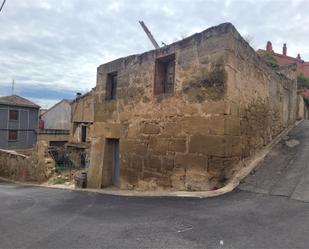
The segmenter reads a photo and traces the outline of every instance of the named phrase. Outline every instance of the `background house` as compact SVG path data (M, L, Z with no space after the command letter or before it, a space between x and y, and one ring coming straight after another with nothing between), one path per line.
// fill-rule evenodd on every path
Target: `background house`
M65 143L68 142L71 123L71 100L63 99L49 109L44 112L40 115L39 135L38 139L47 141L49 146L64 146Z
M0 97L0 148L3 149L15 149L13 150L32 148L36 144L37 138L38 118L39 106L32 102L26 99L16 95Z
M282 53L278 53L273 50L272 43L268 41L265 49L259 49L257 52L266 62L269 65L275 69L275 70L287 73L292 66L296 64L297 80L297 91L300 96L298 98L298 106L299 108L298 113L298 117L308 119L309 93L309 62L304 61L298 53L296 57L288 56L288 49L286 43L283 44L282 49ZM300 98L304 98L305 104L302 109L302 104L303 100Z
M90 157L91 139L93 130L94 112L94 106L93 108L94 101L93 96L94 90L91 91L83 95L77 92L76 99L72 101L71 106L71 127L70 134L69 143L66 144L66 153L68 157L73 163L77 167L84 167L89 165Z
M282 49L282 53L277 53L273 50L271 41L268 41L265 49L259 49L257 52L262 55L267 52L268 53L275 59L275 63L279 65L283 65L294 64L294 62L297 66L297 69L298 73L302 73L304 76L309 77L309 62L304 61L299 54L295 57L289 56L287 54L287 46L284 42Z

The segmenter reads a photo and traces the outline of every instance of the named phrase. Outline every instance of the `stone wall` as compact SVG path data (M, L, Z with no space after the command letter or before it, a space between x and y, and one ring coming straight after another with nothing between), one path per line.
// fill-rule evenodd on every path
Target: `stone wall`
M71 118L72 122L93 122L94 113L93 106L93 90L80 97L78 97L72 102L71 107Z
M238 33L233 32L234 37L232 49L227 52L228 56L226 64L226 69L228 73L228 87L226 101L237 105L238 112L233 115L241 123L237 123L236 129L241 138L243 151L242 157L247 157L268 143L285 128L294 123L296 119L297 105L297 84L296 79L297 75L295 66L290 69L286 68L279 71L275 71L266 65L247 43L240 37Z
M94 109L94 134L92 142L91 163L88 173L88 187L99 188L105 185L108 164L104 163L106 138L120 139L120 187L126 189L157 189L164 188L182 190L208 190L222 187L235 171L240 160L266 144L284 128L295 120L295 104L293 99L296 94L296 83L288 78L273 71L267 67L254 51L242 38L231 24L222 24L165 47L142 54L119 59L98 67ZM173 93L154 95L155 65L156 58L175 53L175 84ZM117 72L117 100L105 101L107 74L112 72Z
M302 96L300 95L298 95L297 101L298 101L297 118L297 119L301 120L302 119L308 119L308 108Z
M14 151L0 150L0 177L2 177L13 180L25 182L37 182L41 183L49 179L52 175L54 171L54 161L50 157L47 150L47 144L41 140L36 146L29 157Z
M94 97L93 95L94 89L89 92L75 99L71 105L72 116L72 120L70 134L69 142L66 147L66 153L68 157L73 163L77 167L88 167L89 165L90 157L91 141L93 134L94 108ZM83 125L85 127L87 136L86 137L86 142L82 142L82 129Z

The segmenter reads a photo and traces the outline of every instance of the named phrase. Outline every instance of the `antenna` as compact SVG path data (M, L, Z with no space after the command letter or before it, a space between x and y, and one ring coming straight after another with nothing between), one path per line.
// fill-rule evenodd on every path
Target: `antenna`
M14 90L15 84L15 80L13 78L12 83L12 95L14 95Z
M144 23L143 21L139 21L140 24L143 29L153 45L156 49L159 49L160 48L158 44L147 27Z

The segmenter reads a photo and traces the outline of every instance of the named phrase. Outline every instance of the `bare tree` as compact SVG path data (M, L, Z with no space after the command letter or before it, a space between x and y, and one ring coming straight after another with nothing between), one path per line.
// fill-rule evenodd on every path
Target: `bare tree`
M244 38L247 43L248 41L248 43L252 48L254 44L254 37L250 35L244 35Z

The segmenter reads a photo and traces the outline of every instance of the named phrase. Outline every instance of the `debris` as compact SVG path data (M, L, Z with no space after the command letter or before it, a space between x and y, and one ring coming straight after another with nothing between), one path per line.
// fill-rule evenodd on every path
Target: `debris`
M292 148L298 145L299 143L299 141L295 139L290 139L292 140L288 140L284 143L289 147Z

